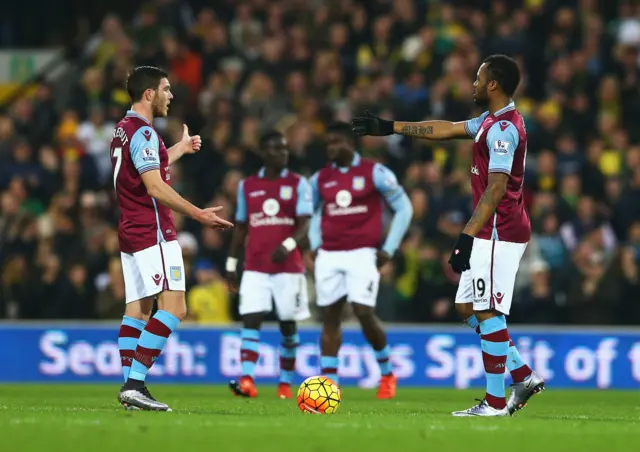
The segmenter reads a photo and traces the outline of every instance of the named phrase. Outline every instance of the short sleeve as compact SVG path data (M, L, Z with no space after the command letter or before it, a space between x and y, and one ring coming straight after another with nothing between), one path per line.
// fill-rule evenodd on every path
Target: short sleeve
M475 137L480 129L482 123L489 113L490 112L486 111L479 116L468 120L464 122L465 130L469 137Z
M246 223L247 219L247 209L246 198L244 192L244 180L241 180L238 185L237 194L237 206L235 216L235 220L239 223Z
M297 192L296 216L311 216L314 210L313 205L313 198L312 189L310 184L306 178L302 177L298 181Z
M509 121L499 121L492 126L487 134L486 141L489 151L489 163L488 172L501 172L509 174L511 173L516 148L519 144L519 134L517 128Z
M152 170L160 169L160 161L159 150L160 148L158 134L149 126L143 126L136 131L131 138L130 147L131 158L134 165L139 174Z

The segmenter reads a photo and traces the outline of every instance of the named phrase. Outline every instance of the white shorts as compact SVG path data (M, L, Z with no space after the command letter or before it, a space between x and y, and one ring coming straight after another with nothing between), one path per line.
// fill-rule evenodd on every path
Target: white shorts
M134 253L125 253L121 252L121 256L126 296L126 304L148 297L156 295L164 290L179 291L185 291L185 282L184 267L181 247L176 240L168 242L164 242Z
M348 302L374 307L376 303L380 276L377 266L376 248L361 248L356 250L344 251L333 251L319 250L315 262L315 281L317 296L316 304L320 307L332 305L346 296Z
M455 303L473 303L474 310L478 311L494 309L508 316L511 307L516 276L521 258L528 243L516 243L475 238L470 261L471 269L462 273L456 296Z
M304 320L310 317L307 283L304 273L288 273L270 274L253 271L244 271L239 290L240 299L239 306L239 315L244 315L265 312L271 312L273 299L279 320L284 321L297 321Z

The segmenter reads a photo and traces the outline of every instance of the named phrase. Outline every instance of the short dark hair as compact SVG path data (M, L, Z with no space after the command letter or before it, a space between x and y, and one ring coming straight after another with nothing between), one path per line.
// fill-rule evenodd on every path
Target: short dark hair
M357 140L356 136L353 132L351 125L345 122L340 121L336 121L329 124L326 129L327 133L337 133L342 135L348 139L354 146L357 146Z
M259 139L259 148L263 148L269 140L274 139L284 138L284 134L279 131L275 130L269 130L261 135Z
M137 102L142 96L147 89L157 89L162 78L168 77L168 73L160 68L151 66L141 66L135 68L129 73L126 86L128 94L131 98L132 102Z
M484 60L487 70L488 80L492 80L496 81L504 93L509 96L513 96L520 82L520 70L515 60L505 55L491 55Z

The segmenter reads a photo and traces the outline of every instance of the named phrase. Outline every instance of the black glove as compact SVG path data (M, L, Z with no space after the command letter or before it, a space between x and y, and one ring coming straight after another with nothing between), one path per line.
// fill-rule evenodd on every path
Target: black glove
M462 272L470 269L470 260L474 238L466 234L461 233L452 252L448 262L456 273L461 274Z
M352 120L352 129L356 136L362 136L366 135L377 136L385 136L394 134L393 126L395 121L389 121L372 115L367 111L365 111L365 116L357 117Z

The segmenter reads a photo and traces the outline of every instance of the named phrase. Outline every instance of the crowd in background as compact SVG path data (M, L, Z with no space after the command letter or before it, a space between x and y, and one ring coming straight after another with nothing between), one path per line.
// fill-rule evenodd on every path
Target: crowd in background
M127 72L136 65L156 65L168 69L174 95L169 117L153 123L169 146L181 136L183 123L205 140L201 151L172 166L173 187L198 206L223 205L226 217L232 217L238 180L261 167L256 148L260 133L275 127L289 138L291 168L308 176L325 164L324 127L331 120L346 120L367 110L387 118L415 121L433 118L463 120L482 113L472 104L474 78L484 56L500 52L516 58L524 76L515 103L525 118L529 137L526 167L525 194L534 234L520 265L511 320L531 323L640 324L640 59L640 7L634 2L507 0L440 1L436 0L223 0L212 2L157 0L142 5L133 16L104 14L98 29L84 41L82 67L61 107L56 88L41 82L32 94L20 97L0 115L0 318L51 319L118 318L123 312L124 289L116 231L118 214L114 201L109 148L113 128L131 103L124 88ZM410 195L415 214L409 235L391 264L384 268L378 308L384 321L441 322L457 321L453 304L458 278L446 263L451 247L471 213L470 180L472 141L432 142L393 136L384 138L366 137L360 143L361 154L387 164L397 175ZM188 301L192 318L204 322L229 322L236 317L235 299L227 292L222 276L230 234L207 229L175 214L188 277Z

